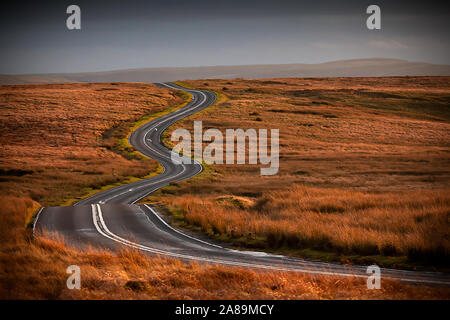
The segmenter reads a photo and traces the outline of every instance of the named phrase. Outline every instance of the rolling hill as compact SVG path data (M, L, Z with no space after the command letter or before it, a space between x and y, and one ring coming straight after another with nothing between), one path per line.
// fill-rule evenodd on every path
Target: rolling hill
M129 69L100 72L41 74L19 75L0 75L0 84L60 83L75 82L153 82L172 81L184 79L203 79L210 78L214 79L221 78L225 79L242 78L246 79L265 78L310 77L368 77L397 76L443 76L450 75L450 65L441 65L419 62L411 62L404 60L378 58L368 59L343 60L316 64L278 64L256 65L216 66L192 67L166 67Z

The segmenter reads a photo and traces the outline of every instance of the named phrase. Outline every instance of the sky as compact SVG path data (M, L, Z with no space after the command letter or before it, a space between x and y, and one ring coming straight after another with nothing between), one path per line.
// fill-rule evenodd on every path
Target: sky
M155 67L303 63L318 63L346 59L385 57L450 65L450 3L435 1L353 1L296 0L260 1L167 0L89 1L74 0L44 1L15 1L11 4L2 4L0 15L0 74L67 73ZM81 9L81 30L68 30L66 26L66 7L76 3ZM381 9L381 30L368 30L366 26L366 7L376 3Z

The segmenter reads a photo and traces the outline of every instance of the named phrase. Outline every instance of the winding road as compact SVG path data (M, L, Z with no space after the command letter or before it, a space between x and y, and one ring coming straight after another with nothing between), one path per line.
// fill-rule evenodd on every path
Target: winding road
M200 163L184 164L176 164L171 161L170 152L161 142L161 133L175 122L206 108L215 102L216 96L211 91L186 89L171 83L157 83L159 87L186 91L192 95L192 100L183 108L144 124L131 134L129 141L139 152L151 158L158 160L164 169L163 173L147 179L109 189L82 200L72 206L64 207L44 207L37 213L32 233L45 233L51 236L62 236L68 244L81 248L96 247L116 250L124 246L135 248L150 254L177 258L187 261L198 261L210 263L270 270L291 271L313 274L368 278L365 266L333 264L253 251L240 251L227 248L202 240L171 227L157 211L156 209L148 205L135 205L137 201L172 182L188 179L200 173L203 169ZM408 282L450 286L450 277L447 273L409 271L381 268L381 277L395 279Z

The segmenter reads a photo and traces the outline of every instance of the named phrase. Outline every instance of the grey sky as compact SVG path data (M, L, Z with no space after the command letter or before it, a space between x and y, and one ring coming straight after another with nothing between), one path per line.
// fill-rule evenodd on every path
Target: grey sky
M302 1L247 1L243 0L213 1L82 1L29 1L3 6L1 14L0 40L2 44L0 67L0 73L7 74L99 71L117 69L166 66L190 66L283 63L313 63L344 59L381 57L450 64L449 45L449 5L444 2L420 1ZM79 4L82 12L82 31L68 31L65 25L66 9L69 4ZM376 31L367 30L365 23L367 16L365 10L369 4L379 4L382 12L382 30Z

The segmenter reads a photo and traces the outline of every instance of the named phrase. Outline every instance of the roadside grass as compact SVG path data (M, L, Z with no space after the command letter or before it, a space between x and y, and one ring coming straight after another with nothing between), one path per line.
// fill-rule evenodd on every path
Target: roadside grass
M198 182L199 180L205 182L219 179L220 175L217 171L214 170L208 165L202 160L202 165L203 169L201 173L184 182L194 187ZM211 112L215 111L223 105L228 99L226 95L214 90L209 90L216 94L216 101L209 107L185 119L193 119L200 114L206 115ZM173 190L177 188L177 183L170 183L169 185L158 190L140 201L139 203L157 203L159 195L166 193L174 192ZM161 135L161 143L169 149L173 149L175 146L171 140L171 136L172 132L181 126L177 122L168 127ZM178 85L188 89L192 89L193 88L181 81L173 82Z
M214 179L202 179L202 173L195 182L185 181L161 190L144 200L166 208L175 225L243 249L248 248L289 254L312 259L363 264L376 263L386 267L449 270L450 208L448 195L450 176L449 166L449 141L450 82L448 77L395 77L391 78L332 78L328 79L210 80L183 81L180 86L226 92L227 102L220 104L220 112L199 113L172 126L167 133L181 127L192 130L194 120L202 120L204 128L219 128L223 133L226 128L280 128L280 170L277 176L263 177L259 175L259 166L241 165L209 165ZM223 197L243 197L255 203L254 207L229 207L229 201L216 202ZM307 208L301 206L305 199L315 204ZM279 207L272 207L271 203L278 203Z
M396 281L382 280L381 290L367 290L366 279L319 276L285 272L271 272L216 265L193 263L184 263L179 260L147 256L139 251L123 248L116 254L105 250L91 249L80 251L65 245L64 239L54 240L39 236L34 240L29 238L24 227L27 212L36 206L36 202L26 198L4 197L0 210L0 299L180 299L418 299L449 299L450 289L406 284ZM68 275L65 270L71 265L78 265L81 271L81 290L69 290L66 285Z
M420 192L403 193L399 195L362 193L337 189L323 189L294 186L291 190L271 193L258 198L213 196L192 196L174 197L180 188L175 189L170 192L161 192L158 197L148 198L156 205L162 199L175 226L204 234L215 240L220 241L240 249L248 248L299 256L315 260L334 261L345 263L370 264L376 263L381 266L414 269L436 269L448 271L449 245L447 222L448 216L440 213L450 211L450 198L446 191ZM394 217L391 212L397 212Z
M65 200L61 205L64 206L69 206L79 201L90 197L96 194L110 189L119 186L135 182L153 177L162 173L163 172L163 168L159 163L155 170L152 171L148 174L144 176L138 177L126 177L119 181L112 184L108 184L96 189L91 188L87 188L80 190L82 195L78 197Z
M0 209L0 298L5 299L449 299L449 289L424 286L413 286L394 281L383 280L382 290L367 290L365 279L312 276L297 273L271 272L182 262L177 260L146 256L139 252L125 248L117 254L111 252L91 249L79 251L64 244L64 238L55 241L42 237L31 239L29 224L31 217L41 205L59 205L66 199L74 199L90 188L99 190L104 186L145 175L156 168L156 161L135 158L125 152L121 154L108 149L108 142L112 147L116 141L104 138L102 134L109 129L124 124L120 139L127 135L131 123L140 119L145 115L181 104L183 100L171 91L160 89L148 84L69 84L53 85L0 86L0 102L3 106L0 112L0 142L3 148L0 154L0 195L2 202ZM255 206L266 208L257 201L275 190L286 191L285 185L302 177L314 176L314 171L297 163L295 167L287 166L291 172L302 172L276 179L249 179L249 175L258 171L243 166L241 171L230 168L211 166L206 173L208 179L197 177L195 183L189 181L177 183L161 190L162 202L168 201L177 209L177 219L184 222L187 209L182 209L179 197L186 197L197 207L196 198L189 198L191 193L209 203L220 204L221 209L253 214ZM243 104L243 112L260 114L250 115L252 124L267 121L268 115L257 108L270 107L251 99ZM68 290L66 268L74 264L80 266L82 273L82 290ZM236 108L233 90L228 79L213 89L219 91L226 85L228 98L220 116L225 118ZM425 185L440 185L439 179L430 180L430 170L420 166L421 178L427 178ZM425 158L437 173L440 168L427 152ZM441 158L442 150L435 147L434 155ZM396 171L411 179L401 166ZM238 118L245 125L245 117ZM253 121L258 116L264 121ZM228 118L223 125L231 124ZM236 185L236 173L240 179ZM215 211L205 212L213 216ZM422 79L421 84L430 86ZM215 84L208 80L208 86ZM19 137L29 137L25 141Z
M129 138L132 132L133 132L140 127L153 120L180 109L187 105L192 98L190 94L180 91L174 92L183 99L183 103L168 108L163 111L147 115L135 122L130 127L129 123L123 124L117 127L114 127L107 131L107 134L103 134L107 139L116 138L108 145L110 150L120 154L129 159L136 159L141 160L146 159L153 160L138 152L129 142ZM147 179L160 174L163 172L163 167L158 163L157 168L152 170L147 175L138 177L126 177L120 181L110 184L104 185L99 188L94 189L92 188L86 188L81 191L82 195L76 198L66 199L63 205L71 205L76 202L112 188L145 179ZM128 127L126 136L124 138L124 127Z
M143 125L151 121L173 112L184 107L189 103L192 98L191 94L186 92L177 90L174 93L181 97L184 102L178 105L171 107L159 112L145 116L136 122L130 127L126 136L118 140L118 144L125 150L126 150L130 153L135 156L149 158L137 151L134 147L130 145L129 140L131 133L133 132Z
M219 109L227 100L228 102L228 97L224 94L218 91L212 90L208 90L212 92L216 95L216 100L212 105L207 108L196 113L182 120L190 119L194 119L200 115L204 115L205 116L212 112L216 112L218 107ZM179 122L177 122L168 127L163 133L161 137L161 141L167 148L171 149L175 146L171 140L171 133L180 127ZM189 89L195 89L188 84L182 81L173 82L182 87Z

